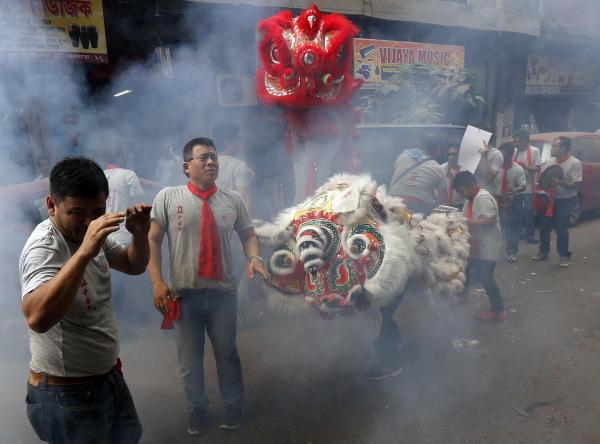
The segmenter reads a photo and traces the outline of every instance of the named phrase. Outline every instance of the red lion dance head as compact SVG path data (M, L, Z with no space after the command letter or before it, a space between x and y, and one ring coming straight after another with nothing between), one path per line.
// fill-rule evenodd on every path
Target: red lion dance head
M295 18L290 11L283 11L259 23L258 28L263 36L259 48L262 63L257 72L257 92L260 99L266 104L279 105L286 108L291 124L301 130L306 130L305 112L316 107L346 104L353 94L360 85L360 81L354 80L351 72L353 37L359 32L355 25L345 17L337 14L323 14L314 4Z
M351 21L343 16L335 14L322 14L317 5L313 5L294 19L290 11L283 11L259 23L258 28L263 36L259 48L262 64L257 73L257 90L262 102L293 108L305 109L317 106L338 104L348 100L359 86L359 82L353 79L351 70L353 37L359 32Z

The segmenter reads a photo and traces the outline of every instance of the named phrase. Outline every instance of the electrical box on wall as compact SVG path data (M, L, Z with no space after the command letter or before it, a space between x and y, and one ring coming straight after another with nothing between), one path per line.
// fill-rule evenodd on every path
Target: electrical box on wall
M253 79L248 76L239 74L226 74L217 76L217 88L219 104L221 106L253 106L257 104L257 98Z

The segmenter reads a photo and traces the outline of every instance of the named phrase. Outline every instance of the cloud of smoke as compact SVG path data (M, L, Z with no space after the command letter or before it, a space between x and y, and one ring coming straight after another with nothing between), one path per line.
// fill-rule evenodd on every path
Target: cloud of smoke
M119 138L128 148L128 165L142 177L153 178L156 161L165 153L164 142L171 142L178 153L186 141L195 136L210 135L213 125L225 121L234 121L247 128L246 158L255 170L279 175L278 181L268 181L269 177L257 177L262 187L255 197L257 215L269 218L278 209L271 197L272 187L279 188L291 177L291 165L283 153L285 123L276 110L259 107L219 107L217 77L224 74L243 74L252 78L255 68L254 27L258 20L273 13L262 9L218 7L211 5L190 5L183 16L190 43L171 47L172 78L164 79L158 73L155 59L150 55L146 61L129 65L108 84L92 94L83 67L59 60L30 58L0 53L0 185L26 182L37 176L33 158L47 155L52 163L66 155L83 154L100 159L108 141ZM342 366L357 372L366 370L364 355L355 357L358 348L366 356L371 333L365 323L323 324L314 329L310 321L292 329L296 336L281 339L278 328L286 328L285 321L266 328L264 347L274 352L262 354L259 365L277 372L312 362L305 374L290 375L286 386L300 397L307 387L327 387L328 382L351 398L350 391L358 398L362 390L381 390L359 383L355 373L350 386L342 384L337 376ZM381 410L381 423L358 419L362 431L358 436L374 442L385 442L389 436L381 424L390 422L398 411L414 410L414 414L404 421L419 423L421 413L428 417L442 410L455 408L453 401L445 396L453 369L440 369L436 349L443 356L449 344L449 330L459 337L471 337L470 322L458 316L451 322L439 321L436 332L425 332L416 325L427 309L419 302L411 309L401 308L404 330L410 330L407 349L415 351L417 358L401 384L386 386L395 396L397 403L389 408L373 403L369 407ZM22 409L22 383L26 369L26 334L18 297L20 291L16 273L16 259L36 219L36 202L28 198L2 212L0 280L5 284L4 296L0 299L2 355L10 388L0 407L2 412L15 412L0 419L0 442L15 442L32 437ZM378 181L389 180L389 169L398 151L418 141L420 130L391 134L373 128L363 130L358 145L367 167L380 166ZM339 390L317 392L321 405L337 409ZM470 376L478 374L478 363L473 363L464 371L463 384L468 384ZM303 407L317 411L307 416L319 422L319 410L306 401ZM296 355L280 364L281 353L289 353L291 347ZM478 390L484 393L492 382L482 378ZM144 304L152 311L149 295L144 295ZM115 92L131 90L130 94L114 97ZM124 33L133 37L137 30L126 28ZM470 33L462 39L469 44ZM300 420L301 413L290 411ZM313 386L315 379L323 382Z

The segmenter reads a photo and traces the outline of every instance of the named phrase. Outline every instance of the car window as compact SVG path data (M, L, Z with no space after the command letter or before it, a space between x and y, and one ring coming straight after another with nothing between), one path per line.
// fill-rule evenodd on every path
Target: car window
M600 159L598 151L598 147L595 140L591 137L582 137L574 140L573 153L574 156L581 161L586 162L600 162Z

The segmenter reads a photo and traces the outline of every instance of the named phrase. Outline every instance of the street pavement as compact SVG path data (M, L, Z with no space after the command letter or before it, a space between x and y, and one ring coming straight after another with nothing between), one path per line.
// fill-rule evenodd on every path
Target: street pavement
M484 323L473 319L478 310L487 308L487 299L481 289L474 287L468 306L450 307L411 293L395 313L403 335L403 374L383 381L367 381L364 376L372 362L369 346L375 331L372 319L349 319L327 322L314 317L278 317L269 313L263 301L255 301L250 308L250 324L238 333L247 390L247 416L242 429L232 432L217 430L223 407L220 400L211 349L206 352L207 390L212 403L210 427L202 437L190 437L185 433L186 417L184 398L178 374L172 332L159 331L160 317L152 312L152 322L144 326L130 326L122 347L123 368L144 426L143 443L383 443L600 443L600 315L600 219L589 218L572 230L573 263L570 269L560 269L555 252L547 263L534 263L529 259L537 247L522 243L518 264L499 263L496 272L508 314L507 323ZM0 443L37 443L25 416L24 404L28 346L17 316L4 316L1 354L3 395L0 399Z

